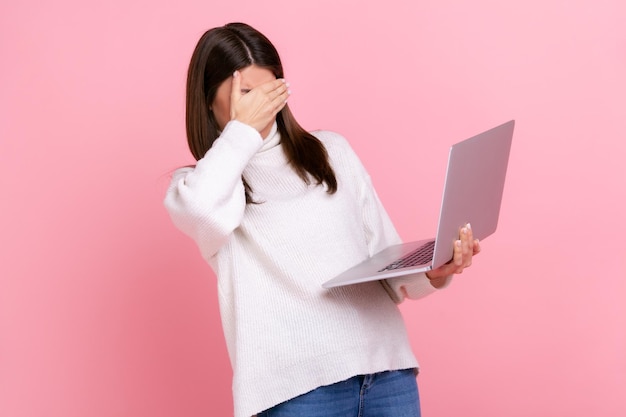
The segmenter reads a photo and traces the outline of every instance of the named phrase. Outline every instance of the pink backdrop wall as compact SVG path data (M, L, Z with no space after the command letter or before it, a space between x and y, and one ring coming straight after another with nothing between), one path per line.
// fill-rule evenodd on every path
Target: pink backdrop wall
M204 1L109 1L94 5L80 0L52 1L3 2L0 6L0 415L4 417L218 416L231 414L230 371L219 320L213 276L191 241L173 228L161 204L169 170L192 161L184 140L184 83L186 67L196 40L207 28L236 20L252 23L274 40L283 58L293 93L290 105L305 127L333 129L348 137L370 171L381 197L405 239L433 232L449 144L514 117L517 124L500 226L472 267L443 292L402 306L422 368L420 382L425 416L626 416L626 338L625 183L626 11L623 0L570 1L530 0L517 2L440 0L374 2L353 0L208 2ZM415 188L433 197L425 200L409 195ZM419 180L401 174L419 172Z

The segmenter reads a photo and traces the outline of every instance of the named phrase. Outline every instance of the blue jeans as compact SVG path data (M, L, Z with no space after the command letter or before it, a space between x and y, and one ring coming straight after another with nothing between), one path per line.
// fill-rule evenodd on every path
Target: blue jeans
M312 391L287 401L258 414L258 417L420 417L419 395L414 370L410 369L398 371L390 371L367 375L356 376L344 381L330 385L320 387Z

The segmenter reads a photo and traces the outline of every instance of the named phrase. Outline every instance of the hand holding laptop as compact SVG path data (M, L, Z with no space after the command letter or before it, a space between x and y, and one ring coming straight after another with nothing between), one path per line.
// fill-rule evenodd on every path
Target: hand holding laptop
M474 239L470 223L465 226L460 228L459 233L459 239L454 242L454 249L453 258L447 263L433 270L426 272L426 276L430 279L432 286L439 287L444 285L447 277L454 274L458 274L462 273L464 269L472 265L473 256L480 252L480 243L478 239Z
M418 240L390 246L324 283L323 288L330 288L377 280L384 280L406 275L427 272L433 286L443 285L447 276L461 272L471 264L473 255L481 251L477 238L483 239L495 232L497 226L515 121L512 120L455 144L450 149L436 238Z

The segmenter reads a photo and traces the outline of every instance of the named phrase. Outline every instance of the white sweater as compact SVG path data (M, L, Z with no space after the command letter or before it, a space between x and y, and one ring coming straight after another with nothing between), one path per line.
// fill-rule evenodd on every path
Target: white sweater
M331 384L357 375L397 369L418 368L397 304L406 297L418 298L436 291L423 273L388 281L385 286L375 282L325 290L320 284L400 239L372 186L369 176L346 140L335 133L322 131L312 133L326 146L338 183L338 192L328 195L325 186L304 183L287 162L275 125L265 142L256 130L244 124L234 121L229 123L210 149L194 168L181 168L175 172L164 202L175 225L196 241L202 254L216 273L222 322L233 371L233 392L235 417L247 417L323 385ZM242 174L253 189L253 199L261 204L245 204Z

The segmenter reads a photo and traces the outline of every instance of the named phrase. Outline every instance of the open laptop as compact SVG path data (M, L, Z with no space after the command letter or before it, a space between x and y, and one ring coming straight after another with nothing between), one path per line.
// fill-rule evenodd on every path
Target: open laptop
M450 150L436 238L393 245L328 281L323 284L323 288L328 288L396 277L435 269L451 260L453 255L453 242L459 238L459 228L470 222L474 238L484 239L496 231L515 121L511 121L453 145Z

